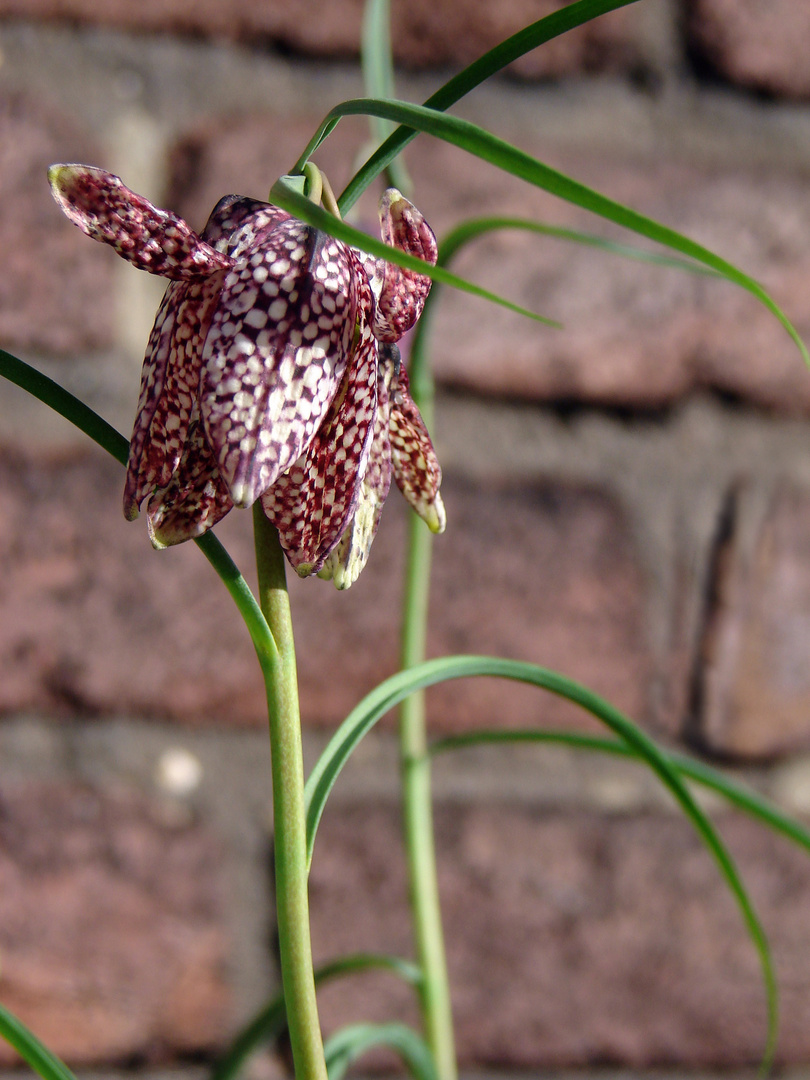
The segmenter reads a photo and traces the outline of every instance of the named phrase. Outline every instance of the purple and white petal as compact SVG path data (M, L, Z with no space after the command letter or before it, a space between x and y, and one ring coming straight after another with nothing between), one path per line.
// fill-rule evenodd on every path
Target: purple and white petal
M394 366L385 354L387 347L383 345L377 374L377 394L378 402L368 462L358 494L355 510L338 543L325 561L317 576L332 581L339 590L348 589L357 579L367 561L380 520L384 504L390 490L392 467L389 427L391 393L394 383Z
M296 220L287 219L261 233L258 239L232 248L237 264L228 274L204 346L200 401L205 427L221 473L237 506L250 506L301 455L316 434L343 379L352 349L358 305L359 266L349 247Z
M180 465L167 485L155 491L149 503L147 514L149 536L154 547L160 549L199 537L229 512L233 505L217 470L198 415L196 413L189 426Z
M118 176L98 168L75 164L51 165L48 174L54 198L69 219L92 238L109 244L124 258L140 269L175 280L190 280L206 276L230 266L231 260L197 235L182 218L168 211L157 208L151 202L127 188Z
M401 268L384 260L378 260L376 277L379 283L376 287L377 301L374 330L379 341L396 342L414 325L421 313L431 286L430 277ZM394 188L388 188L380 200L381 238L388 244L432 264L436 263L437 251L435 236L420 212Z
M179 465L198 391L202 345L222 284L224 273L220 273L196 282L172 282L168 287L154 324L143 365L140 396L130 448L124 496L124 514L130 521L137 517L143 500L156 487L165 487Z
M223 196L211 213L201 236L218 251L233 256L232 248L238 248L240 254L244 253L245 248L258 238L259 234L290 218L289 213L276 206L247 197L235 195Z
M433 532L442 533L446 525L446 514L439 490L441 483L441 470L430 437L420 413L409 392L407 376L403 367L399 373L398 386L391 402L389 431L392 462L395 480L407 501Z
M280 541L291 564L302 578L317 573L342 536L356 507L361 483L366 472L377 410L377 344L367 325L356 347L350 367L326 418L304 454L262 496L263 510L278 530Z

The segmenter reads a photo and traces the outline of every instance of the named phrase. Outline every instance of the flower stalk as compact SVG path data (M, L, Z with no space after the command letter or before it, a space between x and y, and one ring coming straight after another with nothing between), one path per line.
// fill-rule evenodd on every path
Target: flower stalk
M431 779L431 759L428 750L424 691L409 696L401 706L399 720L400 758L404 836L408 864L409 892L418 964L421 970L420 1003L425 1038L432 1052L439 1080L456 1080L457 1070L451 1000L443 934L435 849ZM415 515L410 515L401 639L401 665L404 670L425 660L428 618L432 545L432 536L423 529ZM433 379L425 354L426 329L420 323L414 336L410 367L412 395L428 429L433 427ZM431 306L429 297L425 314Z
M276 903L282 980L295 1073L298 1080L326 1080L327 1075L317 1006L309 921L303 762L296 660L284 555L276 530L256 502L253 512L260 606L276 644L276 655L263 664L268 706L272 769Z

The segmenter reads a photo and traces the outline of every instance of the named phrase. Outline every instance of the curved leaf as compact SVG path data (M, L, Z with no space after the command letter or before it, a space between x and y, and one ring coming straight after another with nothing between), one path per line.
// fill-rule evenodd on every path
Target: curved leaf
M389 245L351 226L320 207L292 187L283 176L271 189L270 198L277 205L287 210L298 218L354 247L438 281L492 302L546 325L559 328L560 323L528 310L451 273L439 266L434 266L402 250Z
M520 57L558 36L588 22L601 15L633 3L638 0L577 0L522 29L497 45L449 80L425 101L425 106L441 111L448 108L482 83ZM359 170L339 199L342 212L347 212L359 196L415 136L416 132L408 127L399 127ZM328 130L316 133L292 171L299 172L312 153L333 128L334 124Z
M720 795L729 803L806 850L810 852L810 830L762 796L709 765L673 751L667 751L666 755L671 765L684 777ZM428 749L431 755L482 745L526 742L555 744L637 760L637 755L628 745L617 740L565 731L534 729L483 730L441 738L432 742Z
M270 1000L236 1037L223 1057L218 1061L211 1074L211 1080L231 1080L238 1075L249 1058L264 1046L278 1038L287 1028L285 1000L281 992ZM418 986L421 980L421 971L412 962L399 957L381 954L352 954L323 965L314 971L316 986L339 977L373 969L390 971L412 985Z
M60 1060L16 1017L0 1004L0 1035L9 1042L29 1066L45 1080L76 1080L75 1074Z
M624 741L636 756L646 762L674 797L713 857L736 901L759 958L767 996L768 1030L765 1061L771 1062L778 1023L778 992L767 938L731 856L713 825L697 804L678 772L654 742L617 709L598 695L563 675L525 662L480 656L454 656L425 662L388 678L363 699L342 723L318 760L306 784L308 858L310 862L317 829L329 792L357 744L382 716L411 693L437 683L468 676L493 676L524 682L549 691L585 709L608 727Z
M437 112L432 109L399 101L367 99L354 99L342 103L331 110L321 125L322 130L344 115L371 115L396 120L448 142L535 186L680 253L707 266L752 294L778 319L798 348L806 364L810 365L810 354L787 316L758 282L706 248L671 229L589 188L467 120Z
M438 1080L433 1060L425 1041L411 1028L402 1023L393 1022L381 1024L359 1024L348 1026L334 1033L323 1045L329 1080L341 1080L350 1064L369 1050L378 1046L387 1046L399 1055L412 1075L418 1080Z
M551 225L530 219L495 216L465 219L443 236L438 245L437 265L447 267L462 247L489 232L504 230L516 230L527 231L595 248L610 254L706 276L722 278L717 272L691 260L665 255L609 240L594 234ZM442 290L437 286L428 294L421 316L413 330L409 358L409 376L412 395L417 402L431 394L433 381L425 363L425 349L436 303Z

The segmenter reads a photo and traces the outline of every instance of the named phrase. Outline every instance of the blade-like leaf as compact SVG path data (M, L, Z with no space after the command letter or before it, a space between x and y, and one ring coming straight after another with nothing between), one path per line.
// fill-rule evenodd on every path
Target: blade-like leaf
M682 776L720 795L730 804L810 852L810 830L762 796L707 764L669 750L666 755L670 763ZM433 755L476 746L506 743L548 743L623 757L638 761L638 757L628 745L617 740L574 732L538 729L483 730L441 738L432 742L428 750Z
M577 230L555 226L531 219L491 216L487 217L466 219L445 234L439 242L437 263L446 266L463 246L489 232L505 230L515 230L531 232L598 249L606 253L667 268L676 269L711 277L723 278L719 273L691 260L662 254L607 239L598 235Z
M75 1074L62 1062L16 1017L0 1004L0 1035L7 1040L31 1068L45 1080L76 1080Z
M674 230L614 201L543 163L528 154L469 121L439 113L432 109L397 101L354 99L343 103L332 109L321 126L325 127L343 115L374 115L396 120L448 142L539 188L703 264L750 292L776 317L794 341L806 364L810 365L810 355L795 328L781 309L759 283L726 260Z
M549 691L588 711L618 735L657 775L676 800L716 862L737 903L751 939L758 953L767 996L768 1028L765 1061L771 1062L778 1023L778 992L767 939L732 858L715 828L696 802L676 769L653 741L617 709L598 695L563 675L528 663L506 659L474 656L454 656L425 662L388 678L363 699L342 723L318 760L306 784L308 857L310 861L317 827L329 793L354 748L381 717L411 693L437 683L468 676L493 676L524 682Z
M447 109L475 88L515 60L550 40L601 15L633 3L638 0L578 0L524 28L494 47L452 78L424 102L425 106L440 111ZM417 131L407 127L399 127L359 170L340 198L341 211L347 212L359 196L415 136ZM327 129L316 133L292 171L300 172L304 164L320 143L334 129L334 123Z
M215 1066L211 1074L211 1080L234 1080L251 1056L283 1033L287 1025L284 995L280 993L272 998L236 1037L228 1050ZM418 986L421 980L421 972L415 964L400 957L378 954L352 954L323 965L315 970L315 981L318 986L335 978L370 970L387 970L414 986Z
M594 248L605 252L667 268L677 269L705 276L722 278L717 272L691 260L665 255L609 240L597 235L551 225L530 219L491 216L464 220L442 237L438 245L437 265L447 267L459 251L469 243L490 232L504 230L518 230L532 232ZM432 378L425 368L425 351L436 303L442 291L437 284L428 295L422 314L413 331L409 357L409 375L412 395L417 402L432 391Z
M438 1080L432 1056L425 1042L413 1029L402 1023L393 1022L382 1024L359 1024L348 1026L334 1033L323 1045L329 1080L341 1080L351 1063L371 1049L378 1046L387 1046L400 1056L410 1073L418 1080Z
M517 313L549 326L559 328L560 324L511 302L447 271L422 260L354 228L323 209L288 185L284 176L272 186L270 197L273 202L302 220L350 245L390 262L495 303Z
M64 417L123 465L127 464L129 444L125 437L83 402L53 380L8 352L0 349L0 376L15 384ZM262 665L278 654L274 641L257 602L238 568L224 547L211 531L194 541L222 580L242 614Z

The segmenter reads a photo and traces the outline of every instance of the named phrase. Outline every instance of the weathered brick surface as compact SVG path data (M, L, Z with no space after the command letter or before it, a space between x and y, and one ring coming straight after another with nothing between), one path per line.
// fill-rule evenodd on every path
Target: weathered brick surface
M672 816L547 815L503 804L443 808L437 818L440 879L460 1057L466 1065L538 1068L621 1062L632 1067L663 1066L755 1065L762 1057L764 1034L763 992L754 951L717 869L685 823ZM315 848L311 881L315 945L322 959L355 949L408 952L411 948L396 814L387 807L358 806L327 812ZM804 962L810 943L807 910L810 868L806 855L747 822L727 816L720 820L770 935L781 980L783 1013L779 1055L785 1062L805 1062L810 1051L810 983ZM322 992L323 1015L330 1027L352 1020L380 1020L413 1015L410 993L388 975L343 982Z
M100 6L92 0L0 0L0 16L48 20L67 19L137 31L192 33L232 39L269 40L300 53L331 57L358 56L363 7L362 0L345 0L324 5L314 0L303 0L294 6L282 0L177 0L168 6L160 0L145 0L135 5L123 0L112 0ZM411 67L459 66L470 62L505 38L564 5L557 0L509 0L492 9L485 5L462 6L453 0L414 0L392 4L392 35L396 60ZM554 41L517 62L515 71L528 78L555 76L583 70L617 70L637 67L645 51L638 19L621 10Z
M791 98L805 98L810 96L810 74L806 60L805 44L810 34L810 10L807 5L790 0L770 0L766 5L754 0L689 0L689 30L691 43L696 52L723 77L736 84Z
M76 1064L124 1061L137 1057L160 1061L211 1049L220 1040L230 1004L224 969L228 945L222 913L221 849L202 827L162 822L157 808L123 789L100 790L66 783L28 783L6 779L0 792L0 987L3 1003L33 1029L53 1051ZM0 1063L9 1064L14 1054L0 1040Z
M247 635L225 592L192 544L158 554L150 549L143 523L127 524L120 515L121 470L94 457L62 463L6 461L0 472L0 550L4 569L0 592L0 709L148 715L188 722L261 723L265 714L259 673ZM437 654L462 651L511 656L558 667L590 684L640 719L646 718L650 663L645 644L643 585L624 521L614 505L595 492L553 488L467 486L449 481L446 501L454 528L437 541L431 648ZM353 589L342 595L321 581L292 582L304 717L315 725L334 725L377 680L396 669L404 509L398 493L393 493L367 570ZM564 722L574 715L569 707L514 686L485 683L433 690L436 728ZM240 566L251 567L249 515L233 513L223 533Z
M0 343L8 349L45 350L56 353L77 353L109 346L112 333L112 297L108 262L94 245L78 244L49 195L46 173L48 165L61 160L97 160L98 154L92 139L54 106L27 95L0 93L0 128L4 134L0 143L0 247L3 253L3 273L0 279Z
M766 757L810 747L810 677L807 660L810 649L810 500L806 492L783 489L773 497L766 513L746 529L738 516L734 518L730 534L718 548L712 607L708 617L703 649L699 736L716 752L749 757Z
M564 330L551 330L450 289L445 291L436 320L433 351L438 377L447 384L489 394L627 407L662 407L707 387L785 412L810 411L810 383L798 352L773 315L741 288L707 278L625 259L582 246L507 229L475 242L453 264L456 271L531 309L563 321ZM810 259L807 254L810 223L802 178L782 171L705 170L667 159L652 165L599 153L556 154L521 131L513 134L520 146L613 198L667 224L735 262L769 288L804 334L810 327ZM172 203L200 225L221 194L235 189L264 198L274 178L289 168L320 118L281 121L269 115L211 125L192 134L176 151ZM407 162L416 183L416 201L439 235L465 217L491 214L527 218L599 232L598 219L517 181L443 143L425 138L417 140L407 151ZM336 187L346 179L363 132L357 127L343 136L342 127L325 145L322 163ZM373 229L373 206L368 202L364 221ZM633 236L615 231L611 235L632 244Z

